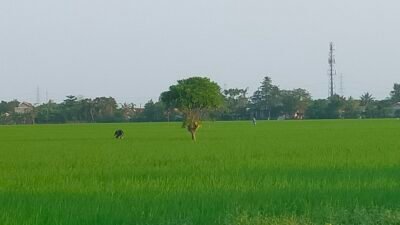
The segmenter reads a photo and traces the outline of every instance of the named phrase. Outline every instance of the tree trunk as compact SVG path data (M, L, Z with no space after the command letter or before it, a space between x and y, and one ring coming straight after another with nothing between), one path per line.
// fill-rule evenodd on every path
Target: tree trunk
M192 141L196 141L196 131L191 131L191 133Z
M92 123L93 121L94 123L94 114L92 109L90 109L89 111L90 113Z
M196 132L199 127L199 123L197 122L191 122L191 123L187 125L187 128L190 133L191 133L192 139L194 141L196 141Z

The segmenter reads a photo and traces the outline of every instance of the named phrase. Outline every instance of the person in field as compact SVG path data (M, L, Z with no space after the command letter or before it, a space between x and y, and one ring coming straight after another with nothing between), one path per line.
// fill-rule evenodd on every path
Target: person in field
M124 133L123 130L119 129L115 131L114 136L116 139L122 139L124 137Z
M254 116L252 120L254 127L256 124L256 118Z

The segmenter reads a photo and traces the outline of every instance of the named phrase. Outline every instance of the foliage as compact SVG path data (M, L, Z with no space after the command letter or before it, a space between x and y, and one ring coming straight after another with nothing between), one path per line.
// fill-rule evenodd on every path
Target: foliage
M234 120L249 119L250 117L247 110L249 105L249 100L247 96L246 97L248 89L242 89L235 88L231 89L228 89L223 91L224 99L224 106L220 115L219 114L220 119L225 120Z
M9 113L13 112L16 106L17 107L20 103L20 102L16 100L14 100L9 102L3 101L1 101L0 104L0 114Z
M361 114L361 112L360 101L356 100L351 97L344 101L343 111L342 112L342 117L346 119L351 119L360 118Z
M372 103L373 103L374 99L374 97L368 92L364 93L360 98L361 101L360 102L361 104L359 105L363 106L367 106Z
M282 106L281 102L281 98L280 91L278 86L272 84L271 78L267 76L261 83L261 85L257 91L253 95L251 99L256 116L256 117L263 118L271 119L271 117L278 117L280 112L279 107Z
M142 112L143 120L144 121L156 122L165 121L167 117L166 113L166 108L164 104L161 102L157 102L155 103L151 100L145 104L143 114Z
M390 94L392 103L396 103L400 102L400 83L395 83L393 87L393 89Z
M312 101L307 109L305 114L307 119L326 119L328 118L327 111L329 101L326 99L320 99Z
M169 109L176 108L180 110L184 115L185 119L184 124L192 135L192 139L196 141L196 132L200 125L200 122L203 115L211 110L215 110L222 105L223 99L220 88L217 83L213 82L208 78L196 77L192 77L187 79L179 80L178 84L170 86L168 91L161 93L160 99Z
M342 118L343 110L346 100L344 97L337 95L333 95L335 96L331 96L328 100L328 104L326 110L326 115L328 119L333 119Z
M195 77L179 81L177 85L170 86L170 90L161 94L159 101L149 100L142 109L133 103L118 104L115 99L111 97L83 98L72 95L67 96L63 102L57 103L50 101L41 105L35 106L35 110L28 114L22 115L15 114L14 109L21 103L16 100L8 102L0 101L0 124L36 123L107 122L151 122L178 121L183 119L185 123L192 120L197 122L201 119L214 120L248 120L254 117L261 120L266 119L334 119L341 118L345 119L358 118L383 118L398 117L396 105L400 100L400 84L394 84L389 98L382 100L376 100L369 92L365 92L357 99L335 95L328 99L312 99L310 94L307 90L300 88L289 90L282 89L272 83L271 77L265 77L256 91L249 97L247 88L234 88L226 89L221 93L218 85L207 78Z
M187 79L179 80L177 85L173 85L169 87L169 91L167 91L161 94L160 99L163 102L170 108L177 108L184 112L188 114L193 111L198 111L214 109L218 107L222 104L222 97L220 92L220 88L217 83L213 82L208 78L197 77L193 77Z
M394 113L394 117L399 118L400 118L400 110L396 110Z
M307 90L299 88L298 89L290 90L283 90L281 91L282 107L282 113L288 117L292 116L297 112L304 114L308 106L312 100L310 94Z

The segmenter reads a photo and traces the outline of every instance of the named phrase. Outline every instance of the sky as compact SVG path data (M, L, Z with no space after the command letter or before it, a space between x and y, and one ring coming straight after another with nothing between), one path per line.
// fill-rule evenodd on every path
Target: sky
M255 91L264 77L269 76L281 89L305 88L316 98L326 98L328 94L328 62L329 42L334 42L336 50L337 74L343 74L343 95L357 97L368 91L379 100L387 97L395 82L400 82L400 28L400 1L396 0L278 0L204 0L198 1L184 0L42 0L0 0L0 100L16 99L35 102L39 86L41 102L46 99L46 92L49 99L62 101L67 94L93 98L97 96L113 96L120 102L146 103L150 99L157 100L159 95L178 80L193 76L207 76L224 88L249 88L250 95ZM340 92L339 81L337 77L337 92Z

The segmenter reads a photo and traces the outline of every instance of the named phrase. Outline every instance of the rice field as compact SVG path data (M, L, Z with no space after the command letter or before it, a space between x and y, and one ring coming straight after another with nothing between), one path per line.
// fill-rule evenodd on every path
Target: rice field
M203 124L198 133L198 141L194 144L190 139L190 134L177 123L86 124L15 126L0 126L0 224L8 225L210 225L327 224L400 224L400 120L333 120L329 121L259 121L256 127L249 122L208 122ZM122 140L113 139L113 131L119 128L125 131L126 137Z

